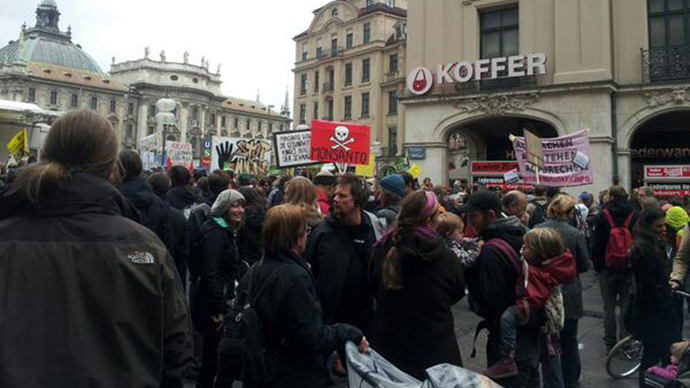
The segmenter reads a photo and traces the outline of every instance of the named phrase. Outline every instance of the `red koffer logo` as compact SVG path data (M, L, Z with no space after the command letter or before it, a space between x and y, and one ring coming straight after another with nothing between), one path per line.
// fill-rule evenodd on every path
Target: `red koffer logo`
M428 68L424 67L419 67L412 70L408 76L407 81L407 85L408 89L412 94L417 95L421 95L425 94L432 88L433 84L433 74Z

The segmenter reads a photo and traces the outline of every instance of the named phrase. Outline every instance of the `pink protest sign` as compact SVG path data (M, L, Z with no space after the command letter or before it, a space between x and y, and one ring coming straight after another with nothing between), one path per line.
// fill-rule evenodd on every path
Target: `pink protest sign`
M539 184L547 186L566 187L588 185L594 183L589 161L589 143L588 130L583 130L572 134L555 138L547 138L541 139L544 155L544 169L538 171L539 176L537 181L537 170L535 166L527 161L525 149L525 142L523 137L514 137L513 144L523 182L529 184Z

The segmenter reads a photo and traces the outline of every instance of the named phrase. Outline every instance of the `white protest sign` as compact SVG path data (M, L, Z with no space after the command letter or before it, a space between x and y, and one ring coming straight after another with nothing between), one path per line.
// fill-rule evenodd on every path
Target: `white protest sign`
M287 168L314 164L319 162L312 161L310 157L311 149L311 130L300 130L296 131L291 131L274 133L274 148L276 155L276 164L278 168Z
M168 158L168 168L175 166L182 166L186 168L191 171L193 170L193 157L192 146L190 143L176 142L168 142L166 145L166 151Z
M512 170L504 174L504 181L507 183L513 183L519 181L520 178L517 170Z

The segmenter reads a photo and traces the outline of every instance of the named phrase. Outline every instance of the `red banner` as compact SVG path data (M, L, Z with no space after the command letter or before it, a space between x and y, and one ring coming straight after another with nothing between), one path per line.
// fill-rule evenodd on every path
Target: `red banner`
M312 125L311 146L311 150L310 159L314 161L340 163L354 165L368 165L370 154L370 127L365 125L360 125L330 122L314 120Z
M690 166L645 166L645 178L690 178Z
M518 161L474 161L471 165L471 170L473 175L502 175L506 173L519 168Z

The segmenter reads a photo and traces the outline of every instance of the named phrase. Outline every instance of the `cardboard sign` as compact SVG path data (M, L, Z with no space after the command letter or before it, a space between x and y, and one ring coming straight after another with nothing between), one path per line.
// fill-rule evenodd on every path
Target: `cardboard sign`
M314 120L312 125L311 148L310 159L314 161L341 163L353 165L368 165L370 157L370 127L363 125L357 125L345 123L339 123Z
M531 132L525 129L524 134L525 148L527 159L529 162L536 166L540 169L544 169L544 156L542 144L541 139Z
M420 176L421 172L421 168L420 166L416 164L412 164L410 168L409 173L416 179Z
M176 142L168 142L166 145L166 153L168 158L167 163L169 169L174 166L183 166L189 170L189 171L193 171L193 157L192 146L190 143Z
M276 154L276 164L278 168L285 168L315 164L317 162L310 160L311 146L311 130L300 130L296 131L290 131L274 133L273 138L274 149Z
M212 136L212 144L211 169L214 170L220 168L233 170L237 173L244 173L257 176L264 176L268 173L271 163L271 153L272 147L270 141L259 139L249 139Z
M513 183L518 182L520 178L517 170L513 170L504 174L504 181L507 183Z
M593 184L593 176L589 159L589 130L583 130L563 137L541 139L544 156L544 168L537 171L536 166L528 161L526 153L524 137L514 137L513 145L520 169L520 173L525 183L532 184L539 183L546 186L559 187L569 187ZM585 168L580 165L587 161ZM583 155L578 157L578 153Z

